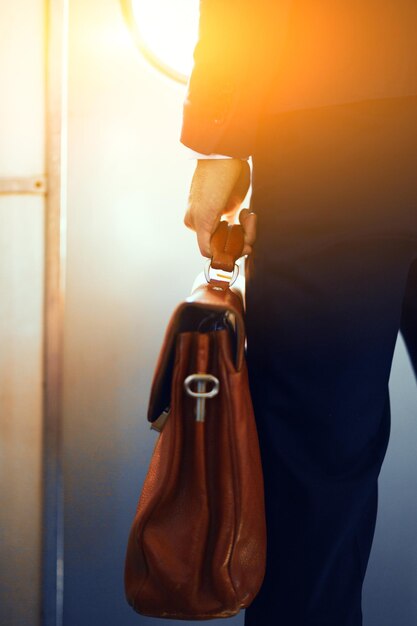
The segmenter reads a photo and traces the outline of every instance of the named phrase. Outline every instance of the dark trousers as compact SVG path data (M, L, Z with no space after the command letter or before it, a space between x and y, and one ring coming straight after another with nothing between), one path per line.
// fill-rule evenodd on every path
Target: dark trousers
M361 593L374 533L377 511L377 480L389 441L390 423L389 377L398 331L402 333L417 372L417 143L417 97L403 100L381 100L306 111L294 111L266 118L253 159L252 209L258 214L258 241L246 267L247 360L264 473L267 532L267 561L265 578L257 596L245 612L245 626L362 626Z

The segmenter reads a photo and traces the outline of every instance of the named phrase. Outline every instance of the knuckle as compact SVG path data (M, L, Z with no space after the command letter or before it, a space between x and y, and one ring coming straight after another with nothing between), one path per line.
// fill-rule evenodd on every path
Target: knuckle
M191 228L193 228L193 224L190 216L188 213L184 216L183 220L183 224L184 223L186 227Z

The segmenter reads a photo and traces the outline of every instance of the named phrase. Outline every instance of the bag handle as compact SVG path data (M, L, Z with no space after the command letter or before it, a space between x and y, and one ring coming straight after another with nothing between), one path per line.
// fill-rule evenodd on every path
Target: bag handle
M221 220L211 238L210 243L212 251L211 267L214 269L220 269L229 272L233 272L236 261L242 256L244 245L244 230L242 225L238 224L229 225L227 221Z
M210 285L215 288L225 290L229 288L235 281L238 275L239 267L236 262L242 255L244 244L244 230L242 225L238 224L229 225L227 221L221 220L212 236L210 241L212 252L212 258L208 260L204 269L205 278ZM232 277L223 276L226 280L219 279L220 275L219 270L233 273ZM218 271L217 278L210 278L210 267Z

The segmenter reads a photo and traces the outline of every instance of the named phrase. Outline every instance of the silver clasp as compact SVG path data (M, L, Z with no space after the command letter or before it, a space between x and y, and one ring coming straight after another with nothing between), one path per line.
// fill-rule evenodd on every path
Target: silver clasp
M218 394L219 390L219 382L218 378L211 374L204 373L190 374L184 381L184 387L188 395L197 398L195 413L196 417L196 421L204 421L205 417L205 404L206 400L212 398ZM206 392L206 386L208 382L213 382L213 388ZM195 380L197 383L197 391L191 390L191 385Z
M211 259L208 259L204 267L204 274L207 281L209 283L211 282L210 269L215 273L214 278L228 283L228 287L231 287L237 279L239 272L239 266L236 262L234 266L233 272L227 272L224 270L211 268ZM222 288L217 287L218 290Z

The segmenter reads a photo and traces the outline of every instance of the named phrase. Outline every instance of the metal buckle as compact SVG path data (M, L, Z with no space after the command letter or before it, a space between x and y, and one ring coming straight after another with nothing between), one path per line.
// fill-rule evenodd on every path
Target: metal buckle
M170 408L168 405L162 412L152 423L151 421L150 429L156 430L156 431L160 432L162 431L170 412Z
M225 270L211 268L211 259L207 259L206 263L204 267L204 274L208 283L211 283L210 268L215 274L214 278L228 283L228 287L231 287L237 279L239 272L239 264L235 263L233 272L225 272ZM221 289L219 286L217 289Z
M197 398L195 413L197 421L203 422L205 418L205 404L206 400L212 398L218 394L220 384L218 378L211 374L203 373L195 373L197 374L192 374L186 377L184 381L184 388L189 396ZM191 383L197 380L197 391L193 391L191 388ZM206 392L206 384L209 382L213 382L213 388Z

